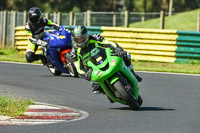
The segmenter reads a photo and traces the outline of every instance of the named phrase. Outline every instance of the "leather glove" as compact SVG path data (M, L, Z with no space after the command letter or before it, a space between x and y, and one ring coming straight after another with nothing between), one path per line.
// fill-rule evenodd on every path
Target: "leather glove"
M77 58L77 49L73 46L70 52L70 55L71 59L75 61L75 60L79 60Z
M57 30L58 31L61 29L59 25L55 24L54 26L53 24L53 29Z
M71 58L75 58L76 56L76 54L72 52L68 52L71 54L69 54Z
M88 80L89 82L91 79L91 77L92 69L91 69L84 74L84 79Z
M117 56L124 58L122 57L125 57L127 54L128 53L121 48L119 47L115 49L115 54L116 52Z
M91 35L97 40L95 41L99 41L102 42L104 38L105 37L103 37L99 34L95 33Z
M70 29L64 29L69 33L71 33Z
M39 39L38 41L37 39L37 45L42 46L46 46L48 43L44 41Z

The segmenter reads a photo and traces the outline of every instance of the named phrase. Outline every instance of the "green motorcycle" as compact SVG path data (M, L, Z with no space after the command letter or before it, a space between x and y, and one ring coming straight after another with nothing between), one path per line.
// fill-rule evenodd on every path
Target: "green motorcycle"
M112 52L110 48L106 48L106 49L98 47L92 50L89 55L89 60L86 61L88 67L92 69L91 78L92 81L97 83L101 86L104 93L112 103L116 102L127 105L132 109L135 110L139 110L141 105L142 105L143 100L139 94L139 89L140 85L134 75L130 70L125 64L122 58L117 56L116 53Z

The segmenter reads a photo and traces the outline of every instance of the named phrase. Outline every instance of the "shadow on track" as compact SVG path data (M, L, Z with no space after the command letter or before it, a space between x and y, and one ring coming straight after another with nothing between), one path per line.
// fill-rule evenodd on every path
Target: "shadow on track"
M160 107L142 107L141 106L140 111L175 111L177 109L171 109Z
M160 107L140 107L140 110L137 111L174 111L177 109L171 109ZM128 107L123 107L119 108L111 108L109 109L122 110L132 110Z
M58 76L48 75L39 75L42 77L67 77L76 78L78 77L73 77L70 75L62 75Z

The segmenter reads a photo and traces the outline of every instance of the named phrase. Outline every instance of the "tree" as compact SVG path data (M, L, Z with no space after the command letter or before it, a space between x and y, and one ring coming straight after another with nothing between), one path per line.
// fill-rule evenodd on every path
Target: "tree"
M7 7L6 1L4 0L0 0L0 10L4 10L5 8L6 7Z
M133 0L123 0L124 6L124 10L133 11L134 5L134 4Z
M168 0L163 0L162 3L162 9L166 11L168 11Z
M127 10L137 12L158 12L162 9L165 9L167 12L169 7L169 1L171 0L0 0L0 10L14 10L21 11L30 9L32 7L36 6L40 8L44 12L69 12L73 10L79 11L82 12L87 10L96 11L119 11L119 9L123 7L123 10ZM190 10L198 8L200 8L200 0L173 0L173 12L181 12Z

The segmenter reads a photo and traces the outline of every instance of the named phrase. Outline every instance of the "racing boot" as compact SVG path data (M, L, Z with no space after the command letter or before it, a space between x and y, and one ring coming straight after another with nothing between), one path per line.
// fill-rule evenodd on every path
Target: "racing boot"
M48 61L47 62L47 58L43 55L39 55L39 59L40 59L43 65L46 65Z
M128 67L135 76L139 83L140 82L142 81L142 78L134 72L132 63L129 67L128 65Z
M91 83L92 87L93 93L98 95L102 93L103 92L102 89L100 85L94 82Z

